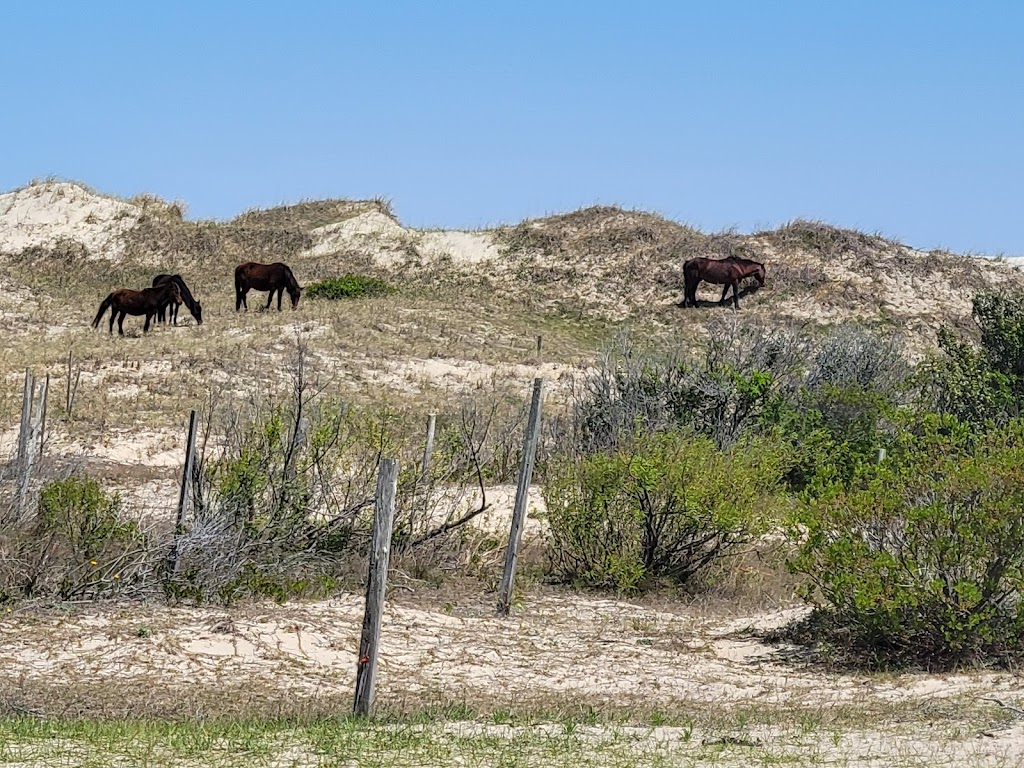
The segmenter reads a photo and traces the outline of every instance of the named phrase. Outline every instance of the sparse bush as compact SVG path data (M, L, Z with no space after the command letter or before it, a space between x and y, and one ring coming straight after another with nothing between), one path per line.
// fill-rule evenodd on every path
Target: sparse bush
M396 290L392 285L382 279L362 275L348 274L340 277L328 278L312 284L305 291L306 295L312 298L320 298L334 300L349 298L358 298L387 295L392 293Z
M603 354L595 369L573 393L571 426L567 434L571 449L587 453L614 449L639 431L650 432L689 427L723 445L730 445L788 398L798 385L807 342L796 334L723 321L709 323L709 339L700 358L681 349L644 349L627 336L622 336Z
M979 441L949 416L924 418L918 435L904 432L893 456L850 488L817 498L808 505L800 518L801 530L795 533L801 550L790 566L809 581L806 596L818 606L811 620L791 633L793 637L817 643L838 658L876 666L917 666L935 669L990 662L1008 663L1024 656L1020 640L1024 631L1024 519L1024 423L1018 422Z
M769 444L751 444L721 452L712 440L694 433L669 432L642 436L612 452L566 459L552 467L544 492L550 524L549 555L553 572L559 578L593 587L633 593L663 578L684 586L715 561L730 554L775 520L780 505L776 490L785 464L782 453Z
M136 521L123 519L119 497L105 492L96 479L79 476L49 482L41 490L37 515L24 523L8 526L6 543L9 555L17 566L5 575L8 598L23 597L91 598L125 591L142 583L151 572L149 565L151 543Z

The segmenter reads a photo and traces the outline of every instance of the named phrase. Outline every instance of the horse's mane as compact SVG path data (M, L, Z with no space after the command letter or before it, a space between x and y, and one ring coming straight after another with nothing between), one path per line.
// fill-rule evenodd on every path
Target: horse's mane
M764 266L764 263L751 259L734 255L730 255L723 259L725 261L731 261L749 264L753 264L759 266Z

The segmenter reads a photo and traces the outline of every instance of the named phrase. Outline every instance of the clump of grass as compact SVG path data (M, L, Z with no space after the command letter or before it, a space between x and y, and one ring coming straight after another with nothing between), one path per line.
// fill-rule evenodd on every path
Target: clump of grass
M368 276L352 274L347 274L340 277L327 278L311 285L306 289L306 295L312 298L320 298L334 300L349 298L359 298L386 295L393 293L396 289L389 283L381 279Z

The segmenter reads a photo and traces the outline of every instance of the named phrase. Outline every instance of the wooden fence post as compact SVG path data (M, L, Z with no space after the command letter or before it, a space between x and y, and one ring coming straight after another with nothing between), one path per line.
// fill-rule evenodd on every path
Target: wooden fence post
M432 413L428 415L426 439L422 463L422 475L426 478L429 468L431 459L435 434L436 418L436 414Z
M26 368L23 390L23 398L16 465L20 473L24 465L27 454L27 447L30 428L31 408L34 391L34 381L30 370Z
M528 494L536 455L541 407L542 378L534 378L533 392L516 495L503 575L499 591L498 612L499 616L508 616L510 608L513 589L514 575L528 499Z
M178 539L185 523L189 497L189 489L193 481L193 469L195 454L195 446L197 419L197 411L193 408L190 413L189 424L187 436L185 462L181 480L175 527L173 537L171 550L168 561L168 571L170 576L174 576L176 571L178 554Z
M398 462L394 459L382 459L378 472L374 521L366 593L366 603L359 648L353 713L358 716L372 716L374 712L374 690L386 587L389 558L395 507L398 476Z
M536 335L536 354L540 357L542 346L542 335Z
M34 468L41 455L45 425L48 391L49 375L40 384L36 392L34 376L31 380L27 399L28 409L23 402L23 419L27 410L29 415L27 426L19 440L19 452L23 452L23 461L19 467L20 476L19 481L18 510L19 516L24 516L28 507L29 491ZM32 377L27 371L26 376Z
M66 398L65 403L65 419L70 422L72 418L73 407L75 398L81 375L81 366L76 370L74 378L72 376L73 370L73 353L69 349L67 364Z
M38 443L38 457L42 454L46 433L46 419L48 407L48 392L50 380L50 375L47 373L41 392L41 398L40 413L38 422L39 426Z

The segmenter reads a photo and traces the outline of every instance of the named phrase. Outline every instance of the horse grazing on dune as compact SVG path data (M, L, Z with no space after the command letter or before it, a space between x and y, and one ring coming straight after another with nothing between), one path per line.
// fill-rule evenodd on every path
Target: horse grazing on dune
M201 302L193 297L187 285L181 276L177 274L172 275L160 274L154 278L152 286L157 287L168 282L172 282L177 285L180 293L181 301L189 310L198 325L203 324ZM169 319L176 325L179 307L178 303L171 301L159 308L156 320L162 323ZM169 317L167 310L170 309Z
M168 282L156 287L146 288L140 291L131 289L120 289L112 292L104 299L92 324L92 328L97 328L105 312L110 309L109 331L111 335L116 315L120 335L124 336L123 323L126 315L146 316L143 332L148 333L152 319L160 309L170 303L180 304L182 300L179 288L174 282Z
M278 262L270 264L248 262L239 265L235 270L236 312L244 306L247 311L246 294L250 289L269 292L266 309L270 309L274 293L277 292L277 307L280 312L283 292L288 290L293 310L297 308L302 290L289 267L285 264Z
M738 283L749 277L754 277L761 288L765 283L765 267L761 262L734 256L721 259L715 259L700 257L689 259L683 265L685 288L685 294L681 306L697 306L696 293L700 281L724 285L720 303L725 303L729 288L733 290L733 304L735 309L739 310L738 293Z

